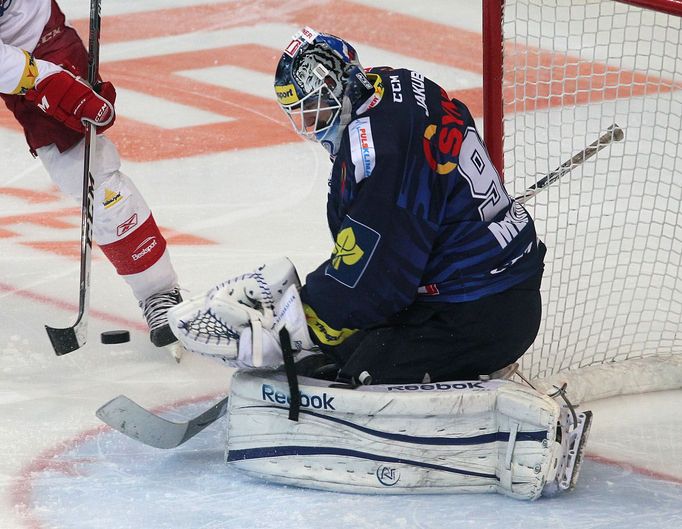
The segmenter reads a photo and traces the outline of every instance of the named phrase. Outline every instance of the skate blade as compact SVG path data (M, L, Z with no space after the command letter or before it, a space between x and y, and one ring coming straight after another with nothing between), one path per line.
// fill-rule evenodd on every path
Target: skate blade
M567 476L567 482L563 484L568 490L572 490L575 488L583 461L586 443L590 432L593 415L591 411L586 411L580 414L581 419L580 421L581 425L578 439L576 445L572 451L572 463L569 474Z
M164 347L171 355L175 359L176 363L180 363L185 351L185 349L179 341L168 345Z

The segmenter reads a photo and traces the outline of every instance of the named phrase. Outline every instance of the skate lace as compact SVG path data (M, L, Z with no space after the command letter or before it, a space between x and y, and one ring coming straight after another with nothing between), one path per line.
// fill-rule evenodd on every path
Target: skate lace
M179 289L176 288L169 291L161 292L151 296L141 303L144 316L148 324L150 331L167 325L167 313L169 309L177 305L180 301L180 296Z

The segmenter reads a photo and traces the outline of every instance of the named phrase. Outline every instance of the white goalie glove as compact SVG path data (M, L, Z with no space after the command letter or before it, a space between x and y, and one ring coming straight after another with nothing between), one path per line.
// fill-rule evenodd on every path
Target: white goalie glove
M169 310L168 321L173 332L187 350L218 358L235 367L276 367L283 363L282 350L279 337L280 330L285 326L290 336L291 346L294 350L311 349L314 345L309 335L301 301L298 292L300 282L294 266L287 258L260 266L255 270L220 283L204 294L190 299Z

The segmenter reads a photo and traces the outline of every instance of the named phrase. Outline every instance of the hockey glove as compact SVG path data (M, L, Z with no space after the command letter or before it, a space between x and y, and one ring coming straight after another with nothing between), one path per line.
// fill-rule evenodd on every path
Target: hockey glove
M189 350L220 359L233 366L274 366L283 363L278 335L282 326L287 325L295 349L311 347L298 291L300 284L295 268L288 259L284 258L277 261L263 265L256 270L222 282L204 294L188 300L171 309L167 314L172 331L184 346Z
M244 327L240 335L238 346L237 366L255 367L278 367L284 363L279 333L286 326L291 342L290 346L294 351L309 350L314 346L309 334L305 316L297 287L292 284L285 292L283 297L278 301L273 314L264 313L262 319L259 317L250 319L248 327Z
M74 130L81 132L85 131L84 121L89 122L96 126L99 134L113 125L115 118L114 104L115 100L115 90L112 84L108 82L99 83L97 87L99 94L81 79L64 70L60 70L39 81L36 86L25 94L26 99L36 104L39 109Z

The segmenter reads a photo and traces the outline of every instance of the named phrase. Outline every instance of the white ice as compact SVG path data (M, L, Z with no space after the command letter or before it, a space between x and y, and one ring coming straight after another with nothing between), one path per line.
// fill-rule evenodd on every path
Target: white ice
M148 448L103 427L93 414L100 405L120 393L172 417L190 417L227 393L231 371L206 359L188 355L179 364L149 344L138 305L98 249L94 252L89 340L84 349L56 358L44 331L44 325L67 326L76 318L78 286L78 257L49 251L59 246L78 252L79 206L57 193L38 161L31 158L18 130L0 127L0 422L0 529L117 529L384 528L521 528L542 526L577 529L670 529L682 527L682 390L611 399L590 404L595 416L587 457L576 491L556 498L524 503L496 495L458 496L367 496L319 492L272 485L244 477L223 464L224 425L220 421L175 451ZM289 256L303 275L327 257L331 245L325 221L326 179L330 164L319 146L300 142L291 131L289 143L142 162L124 158L123 165L151 205L158 223L169 232L204 238L210 243L193 245L171 239L172 256L186 295L202 292L216 282L283 255ZM279 49L297 28L288 14L302 5L323 13L349 7L347 2L240 2L244 25L225 28L215 19L183 35L106 44L107 17L169 8L190 10L211 2L198 0L104 1L103 70L109 61L209 49L237 37ZM162 89L153 97L135 98L132 90L122 89L120 114L182 134L182 128L230 121L230 117L184 103L163 107ZM476 2L444 0L387 2L365 0L356 3L410 16L413 24L426 21L479 32L481 12ZM433 61L411 57L409 49L365 45L371 62L386 57L420 69L449 88L478 87L481 75L469 72L458 77L456 68L441 68ZM214 86L241 90L266 98L265 74L241 66L214 70ZM129 328L132 342L109 347L98 343L100 331ZM74 19L88 18L87 1L62 0L63 9ZM273 111L272 131L289 126ZM191 80L192 72L183 66L176 75ZM356 20L370 33L375 20ZM253 15L256 9L268 10L267 21ZM146 77L145 71L129 71L130 76ZM238 98L233 105L248 108ZM357 49L363 57L362 38Z

